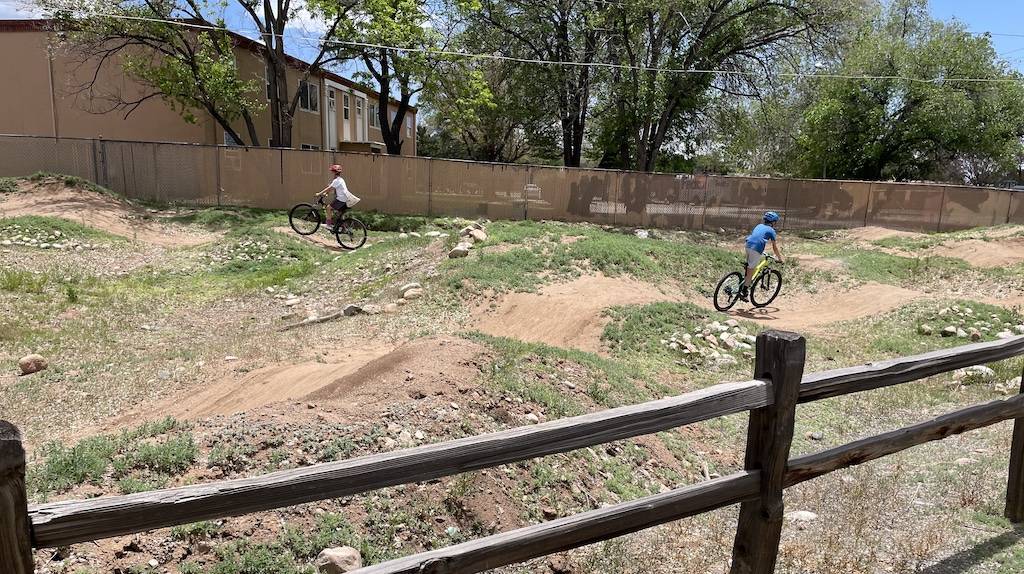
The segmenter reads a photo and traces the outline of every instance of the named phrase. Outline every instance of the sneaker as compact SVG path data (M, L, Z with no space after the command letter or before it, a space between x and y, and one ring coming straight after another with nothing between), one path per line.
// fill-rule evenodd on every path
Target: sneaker
M745 288L741 288L739 292L739 299L742 301L747 302L748 300L748 290Z

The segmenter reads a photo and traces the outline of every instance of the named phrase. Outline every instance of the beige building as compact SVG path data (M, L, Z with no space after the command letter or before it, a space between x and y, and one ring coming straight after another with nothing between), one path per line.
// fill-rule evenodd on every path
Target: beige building
M112 94L129 101L148 95L147 89L125 75L119 65L109 61L97 71L95 62L82 63L65 48L55 44L44 20L2 20L0 24L0 59L5 76L5 89L0 91L0 134L93 138L101 137L108 140L155 141L206 144L233 144L223 129L204 111L198 109L194 123L186 122L180 113L159 97L146 98L130 113L125 109L114 110ZM344 77L328 72L321 72L302 85L300 101L293 123L292 143L295 148L329 150L386 152L377 120L376 96L373 91ZM234 34L235 55L239 71L266 86L266 70L259 43ZM402 129L402 155L416 155L416 108L410 108ZM267 145L271 133L269 104L254 110L253 117L262 144ZM293 90L304 74L306 63L290 57L289 86ZM92 92L81 92L82 79L99 72ZM248 133L240 119L232 127L246 138ZM266 93L254 94L256 101L268 102ZM389 104L389 117L394 118L397 102Z

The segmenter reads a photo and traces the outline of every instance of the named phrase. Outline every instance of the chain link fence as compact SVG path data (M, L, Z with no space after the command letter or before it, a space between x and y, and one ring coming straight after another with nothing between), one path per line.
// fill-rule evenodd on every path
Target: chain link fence
M766 209L783 213L782 227L792 229L846 228L873 225L915 230L941 231L1009 223L1024 223L1024 194L1003 190L950 185L657 174L605 170L513 165L370 154L25 136L0 136L0 176L22 176L41 171L72 175L92 180L130 198L198 206L225 205L280 209L308 200L328 183L328 166L341 163L349 188L364 200L359 208L397 214L478 217L509 220L544 219L642 227L698 229L745 228L757 221Z

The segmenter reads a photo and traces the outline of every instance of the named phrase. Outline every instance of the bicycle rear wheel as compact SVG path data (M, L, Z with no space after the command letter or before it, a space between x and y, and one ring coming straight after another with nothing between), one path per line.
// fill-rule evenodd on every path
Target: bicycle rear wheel
M733 272L726 275L721 279L716 287L714 295L714 305L717 310L721 312L725 312L735 305L740 296L740 289L744 280L743 274L737 272Z
M322 216L320 210L313 205L303 203L293 207L289 213L289 221L290 225L295 232L301 235L310 235L316 232L322 223Z
M357 219L346 217L335 226L333 231L340 246L345 249L349 250L353 250L358 248L365 244L367 236L366 225Z
M782 283L782 277L780 271L773 269L769 269L762 274L759 279L753 282L750 291L750 299L752 304L756 307L763 307L769 305L778 295L781 289Z

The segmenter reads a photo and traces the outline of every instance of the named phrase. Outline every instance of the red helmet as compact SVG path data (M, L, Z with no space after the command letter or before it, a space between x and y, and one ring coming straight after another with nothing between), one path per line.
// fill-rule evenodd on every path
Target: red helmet
M336 173L340 173L342 170L341 166L337 164L334 164L329 167L329 171Z

